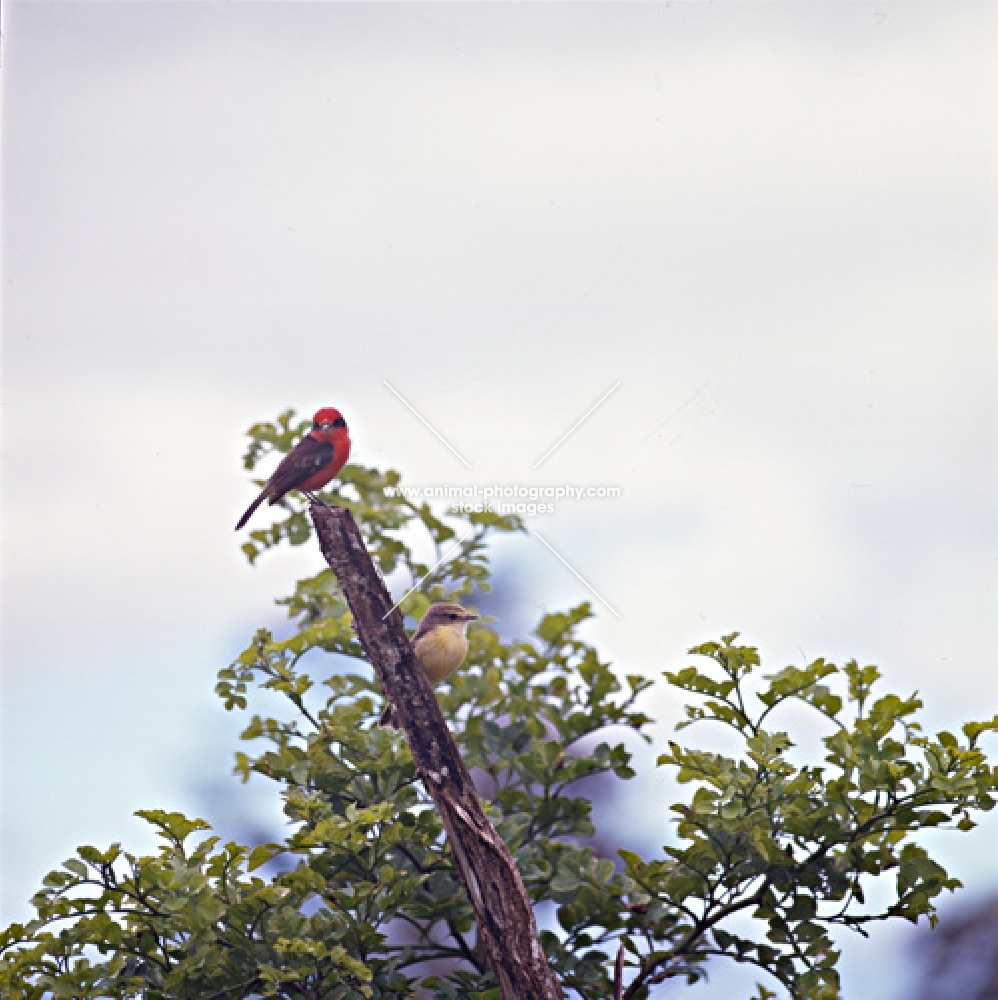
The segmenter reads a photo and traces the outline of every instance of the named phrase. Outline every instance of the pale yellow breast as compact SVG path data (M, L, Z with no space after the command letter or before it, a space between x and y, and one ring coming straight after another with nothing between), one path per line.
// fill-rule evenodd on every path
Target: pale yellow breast
M416 643L415 652L432 685L438 685L460 666L467 654L469 645L465 632L465 623L457 623L453 625L442 625L434 628Z

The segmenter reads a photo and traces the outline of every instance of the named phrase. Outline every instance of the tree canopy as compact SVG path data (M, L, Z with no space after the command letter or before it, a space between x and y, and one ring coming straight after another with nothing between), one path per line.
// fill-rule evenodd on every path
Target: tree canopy
M919 698L884 692L876 666L824 661L763 671L757 650L732 633L689 650L694 663L653 677L616 670L582 635L593 608L586 603L541 617L529 637L506 642L488 625L471 630L468 662L437 694L493 823L512 852L539 919L542 946L567 996L646 998L667 978L695 982L721 957L755 965L760 974L757 997L838 998L836 931L893 918L934 920L936 898L959 885L919 842L921 832L941 826L969 832L976 812L993 808L998 777L978 743L998 718L928 736L918 724ZM324 568L278 600L290 618L286 636L260 628L234 662L220 671L216 689L226 709L248 716L234 769L244 778L264 775L282 798L288 826L279 841L248 845L222 841L203 820L150 808L139 813L161 836L159 853L139 857L121 847L84 847L47 876L33 900L36 918L0 932L0 993L11 998L361 998L439 997L496 1000L500 995L440 822L401 735L376 726L383 699L366 663L333 571ZM393 494L399 474L351 464L322 499L353 511L370 554L386 578L422 583L401 605L413 621L435 600L472 604L490 585L490 539L524 529L520 519L486 512L439 517L426 505ZM617 831L595 829L589 779L632 780L634 742L663 740L646 711L651 687L668 683L688 700L681 729L703 727L698 747L665 739L656 758L686 790L653 851L607 850ZM313 524L293 494L270 527L253 530L243 547L250 562L281 546L310 544ZM250 429L246 469L290 448L305 427L290 410ZM811 712L815 724L798 737L780 727L790 704ZM738 748L725 754L710 750L709 722L730 729ZM868 888L877 881L891 889L887 903L868 905ZM466 533L453 555L430 569ZM805 746L820 731L816 755Z

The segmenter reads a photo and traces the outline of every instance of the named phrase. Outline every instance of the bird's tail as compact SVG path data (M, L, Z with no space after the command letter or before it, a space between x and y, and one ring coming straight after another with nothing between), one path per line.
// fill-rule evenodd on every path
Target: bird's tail
M268 490L265 488L251 504L244 513L237 524L235 530L237 531L241 529L261 504L268 497Z
M397 730L399 728L395 716L394 707L391 702L387 702L382 712L378 722L379 727L385 728L389 728Z

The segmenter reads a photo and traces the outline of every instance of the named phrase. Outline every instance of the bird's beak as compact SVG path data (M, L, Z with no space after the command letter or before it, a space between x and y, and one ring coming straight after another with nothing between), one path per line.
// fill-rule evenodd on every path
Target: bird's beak
M481 617L477 614L466 612L465 619L467 621L477 620Z

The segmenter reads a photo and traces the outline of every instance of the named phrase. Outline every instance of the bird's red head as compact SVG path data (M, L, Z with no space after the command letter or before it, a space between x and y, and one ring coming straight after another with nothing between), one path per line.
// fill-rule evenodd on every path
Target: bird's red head
M334 445L336 449L336 470L346 462L350 448L349 432L343 417L338 409L331 407L325 407L315 412L309 436L322 442Z
M333 407L327 407L317 410L313 417L312 431L327 431L346 427L346 423L339 410Z

